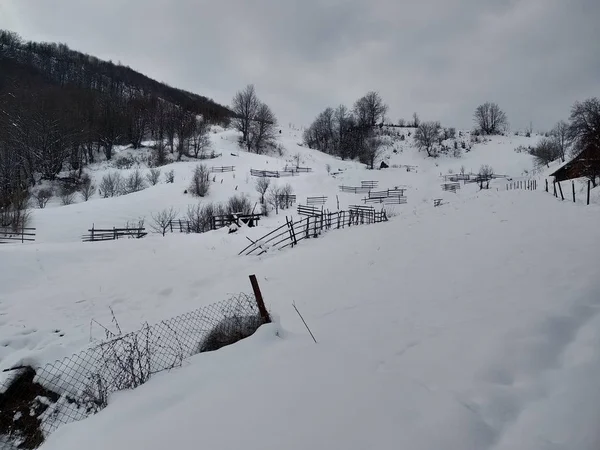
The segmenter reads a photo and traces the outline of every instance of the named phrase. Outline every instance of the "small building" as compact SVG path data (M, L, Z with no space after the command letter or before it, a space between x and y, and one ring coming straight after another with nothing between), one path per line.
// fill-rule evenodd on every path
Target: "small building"
M589 147L580 153L570 161L564 164L549 176L553 176L556 182L583 177L600 176L600 148L593 147Z

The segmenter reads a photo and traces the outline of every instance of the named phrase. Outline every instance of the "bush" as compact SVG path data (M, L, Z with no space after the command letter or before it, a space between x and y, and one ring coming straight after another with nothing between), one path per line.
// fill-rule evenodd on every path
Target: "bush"
M52 197L53 195L53 190L50 188L41 188L35 195L34 193L34 198L35 198L40 209L44 209L48 202Z
M209 171L207 167L203 164L198 164L195 169L189 189L189 191L193 196L203 197L207 195L209 191L210 186Z
M235 195L230 198L225 206L226 214L236 214L247 215L252 214L253 208L252 204L247 196L239 195Z
M291 196L292 196L294 192L292 186L288 183L281 188L280 188L279 192L280 198L279 205L281 209L285 209L289 208L292 204Z
M161 170L157 168L152 168L154 169L150 169L149 173L146 176L147 179L150 184L150 185L155 186L159 181L160 180Z
M174 171L173 169L165 173L165 182L168 183L174 183L175 175Z
M29 193L26 189L22 191L18 191L12 194L12 196L8 199L9 203L2 206L0 206L0 226L9 228L16 232L27 226L30 219L30 213L28 209L29 199Z
M79 191L84 201L88 201L91 196L95 193L96 189L95 185L92 184L92 180L88 174L84 174L84 175L81 179L81 183L79 187Z
M69 185L64 184L66 185L61 186L60 193L60 197L62 205L70 205L74 203L75 201L76 187Z
M220 215L226 213L221 205L210 203L204 203L188 207L187 215L190 231L196 233L202 233L213 229L213 216Z
M123 194L128 194L140 191L147 187L146 183L139 169L136 169L127 179L124 185Z
M136 161L132 156L124 155L117 158L114 161L114 166L119 169L131 169L136 162Z
M103 177L99 187L100 193L104 198L112 197L121 195L123 190L124 182L123 178L119 172L113 172L107 174Z

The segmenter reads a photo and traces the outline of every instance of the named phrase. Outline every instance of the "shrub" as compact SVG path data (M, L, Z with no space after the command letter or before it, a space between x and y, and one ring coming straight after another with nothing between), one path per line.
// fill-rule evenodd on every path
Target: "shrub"
M213 229L213 217L217 215L223 215L224 211L221 205L210 203L203 204L199 204L188 207L187 216L188 221L191 232L202 233Z
M121 195L123 188L124 181L123 178L119 172L113 172L107 174L103 177L101 182L99 188L101 195L105 198Z
M285 209L289 208L292 204L291 196L292 196L294 192L292 186L288 183L281 188L280 188L279 192L280 198L279 205L281 209Z
M168 183L174 183L175 175L174 171L173 169L165 173L165 182Z
M114 160L114 166L119 169L128 169L132 168L136 161L132 156L126 155L124 155L119 157Z
M270 178L263 177L265 178L259 178L256 182L255 189L261 196L260 200L262 205L265 203L265 195L269 187L270 183Z
M64 184L66 185L61 186L60 193L60 195L61 203L66 206L66 205L70 205L74 203L75 201L76 187L69 185Z
M209 191L210 186L209 171L207 167L203 164L198 164L195 169L189 189L189 191L193 196L203 197L207 195Z
M84 174L81 179L81 183L79 187L79 191L84 201L88 201L91 196L95 193L96 189L95 185L92 184L92 180L88 174Z
M251 203L248 197L241 195L235 195L230 198L225 206L226 214L238 214L247 215L252 213L253 208Z
M249 315L235 314L220 321L197 346L197 353L214 351L237 342L252 335L264 322L260 315Z
M161 170L157 168L152 168L154 169L150 169L149 173L146 176L147 179L150 184L150 185L155 186L159 181L160 180Z
M34 193L34 198L35 198L40 209L44 209L48 202L52 197L53 195L53 190L50 188L41 188L35 195Z
M136 169L126 180L123 190L122 194L128 194L140 191L147 187L146 183L139 169Z

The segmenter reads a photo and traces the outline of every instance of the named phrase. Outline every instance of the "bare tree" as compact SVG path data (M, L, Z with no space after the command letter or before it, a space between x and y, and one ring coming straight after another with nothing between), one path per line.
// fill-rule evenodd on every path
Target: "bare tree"
M356 101L353 109L354 113L357 118L360 125L365 125L374 126L379 122L383 122L388 109L388 107L383 101L378 92L371 91Z
M164 236L167 230L171 225L172 222L176 219L178 212L172 207L169 209L165 209L155 214L151 215L152 220L151 227L155 232L160 233Z
M419 117L417 113L415 111L413 114L413 127L418 128L421 122Z
M277 186L273 184L269 188L266 198L268 204L272 206L277 215L281 206L282 196L281 189Z
M361 162L362 162L368 165L369 169L374 169L375 162L379 157L381 153L381 147L382 141L378 136L372 135L366 138L363 150L361 154Z
M155 186L159 181L160 180L161 170L157 168L152 168L154 169L150 169L149 173L146 176L147 179L150 184L150 185Z
M406 126L406 122L405 119L401 118L399 120L398 118L397 125L400 127L404 127Z
M96 189L95 185L92 184L92 179L88 174L84 174L81 179L81 183L79 187L79 192L82 197L84 201L88 201L91 196L95 193Z
M277 120L271 109L265 103L260 103L254 119L250 124L247 142L247 147L249 151L253 148L257 154L263 153L266 146L274 141L276 128L277 124Z
M549 163L555 160L561 156L561 151L555 139L543 138L529 153L535 158L535 162L538 167L545 166L543 165L549 166Z
M53 194L53 190L50 188L43 188L39 190L33 195L37 202L40 209L41 209L45 208L49 200L52 198Z
M437 151L435 147L439 139L441 128L440 122L429 121L431 122L422 122L420 124L415 132L414 138L419 150L425 150L430 157L437 157Z
M208 168L203 164L198 164L195 169L189 189L190 193L195 196L203 197L207 195L210 187L210 174Z
M504 113L496 103L486 102L476 108L474 115L474 120L478 129L481 133L491 135L500 134L508 129L508 122L506 114Z
M236 93L232 102L232 110L235 116L233 123L235 128L242 133L242 138L243 142L247 142L250 130L250 125L257 113L259 108L259 101L256 95L254 85L248 85L245 89Z
M255 187L257 192L261 195L261 199L260 200L261 204L265 204L265 195L270 185L270 179L268 178L259 178L256 183Z
M209 133L209 126L207 122L199 118L196 122L190 141L191 152L196 159L199 155L204 153L211 148L211 143Z
M567 122L560 120L554 127L551 133L554 140L560 152L560 157L562 162L565 162L566 155L569 144L569 126Z
M479 173L478 173L480 185L480 189L483 189L483 183L487 181L487 187L489 187L489 180L493 178L494 172L493 168L491 166L487 165L482 165L480 168Z
M592 183L594 187L597 185L596 177L600 176L600 100L597 98L591 98L581 102L576 102L572 108L570 118L569 133L569 137L573 145L573 151L574 155L580 155L584 152L586 152L585 158L580 158L584 165L583 170L585 175Z
M280 190L280 206L282 209L286 209L290 207L292 204L292 196L294 193L293 187L288 183L287 184L283 186Z

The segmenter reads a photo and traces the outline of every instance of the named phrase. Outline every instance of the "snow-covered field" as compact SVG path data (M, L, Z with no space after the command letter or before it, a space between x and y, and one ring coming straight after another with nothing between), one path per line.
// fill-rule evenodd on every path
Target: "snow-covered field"
M150 450L166 448L347 449L592 449L600 446L600 388L596 378L600 367L600 282L597 269L600 207L561 202L542 191L504 191L505 181L495 181L487 192L468 184L455 194L441 191L440 173L477 170L483 163L517 180L532 176L531 157L513 150L534 140L513 135L475 146L460 158L427 159L404 141L400 153L389 153L389 165L418 165L416 172L393 168L369 172L359 163L342 161L299 146L300 132L284 129L280 140L286 149L283 157L250 155L237 149L235 133L225 130L212 136L215 150L224 154L207 165L236 165L235 173L218 174L207 200L223 201L238 191L259 199L249 169L279 170L298 153L313 172L277 181L292 184L301 204L308 195L327 195L329 208L358 203L361 195L338 193L338 185L360 185L360 180L378 180L381 189L407 185L408 204L396 207L390 222L327 232L322 238L304 241L296 248L254 257L236 256L246 244L281 223L283 212L262 221L259 227L230 234L224 229L197 235L150 235L144 239L89 243L79 241L89 227L120 226L174 205L183 214L196 200L185 194L195 163L174 163L175 184L160 184L134 194L65 206L54 204L32 214L38 235L35 243L0 246L0 370L25 362L41 364L70 354L88 345L91 319L110 324L112 308L124 332L227 298L231 294L250 290L247 275L257 274L267 305L279 319L246 340L216 352L192 357L182 368L160 374L136 390L115 394L106 409L92 418L60 428L42 447L47 450L96 449ZM315 345L292 307L294 301L319 341ZM108 170L101 164L92 171L97 180ZM443 206L433 208L433 198L444 198ZM326 164L339 175L328 176Z

